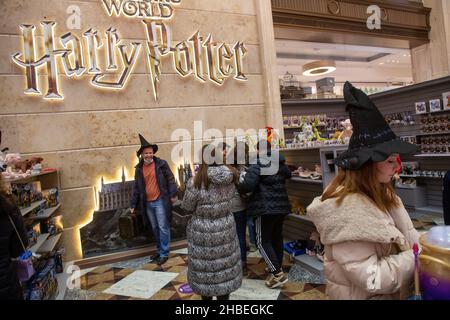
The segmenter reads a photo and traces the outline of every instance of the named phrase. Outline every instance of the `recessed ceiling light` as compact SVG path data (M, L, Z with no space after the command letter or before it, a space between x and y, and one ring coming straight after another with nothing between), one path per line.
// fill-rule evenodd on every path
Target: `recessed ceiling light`
M304 65L303 67L303 71L302 75L307 76L315 76L327 74L332 72L336 70L336 65L334 61L326 60L318 60L320 61L315 61Z

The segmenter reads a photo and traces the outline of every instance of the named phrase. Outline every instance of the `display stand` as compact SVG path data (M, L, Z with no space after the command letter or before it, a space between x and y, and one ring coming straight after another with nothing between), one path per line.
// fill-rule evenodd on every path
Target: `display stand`
M35 229L42 231L37 237L37 241L29 245L28 249L38 257L38 269L35 264L35 274L30 280L22 284L27 299L38 300L43 299L47 300L52 299L56 296L58 287L55 272L56 265L50 260L55 258L50 256L54 250L58 249L59 241L63 232L56 233L55 230L48 230L48 221L58 215L62 204L56 202L54 206L47 207L47 201L43 199L33 202L30 206L20 209L25 224L28 228L28 230ZM23 178L13 179L5 179L4 182L12 187L15 185L22 185L34 182L39 180L42 190L55 189L59 190L59 185L58 172L55 170L51 170Z
M450 116L450 109L430 112L429 100L442 99L443 93L449 91L450 85L450 77L445 77L393 90L370 95L370 97L384 116L405 113L411 114L413 119L410 123L404 123L390 122L390 128L400 137L414 137L418 144L422 144L424 140L435 137L450 137L449 129L440 129L433 132L421 132L422 123L421 119L429 117L439 117ZM417 175L411 178L417 179L417 191L397 188L396 190L410 213L417 211L426 214L442 216L442 177L431 175ZM328 99L312 100L291 99L282 102L283 116L309 116L319 114L325 114L331 118L348 118L345 108L344 99ZM402 162L413 161L419 163L420 170L431 171L445 171L450 170L450 149L446 152L424 152L411 156L402 156ZM302 203L306 207L313 199L312 194L317 194L321 191L309 184L306 188L300 181L296 181L298 187L293 187L292 183L289 183L289 196L300 198ZM320 156L321 164L323 171L323 186L328 185L334 175L331 167L330 172L326 172L329 159ZM318 161L318 157L304 150L296 157L307 164L312 160ZM420 101L426 102L427 108L425 113L416 114L415 103ZM285 135L286 139L292 136L294 130L285 128ZM287 164L295 164L300 161L291 162ZM286 150L288 154L295 151ZM441 143L441 147L445 147L445 143ZM325 158L326 163L322 163ZM421 195L417 196L420 191Z

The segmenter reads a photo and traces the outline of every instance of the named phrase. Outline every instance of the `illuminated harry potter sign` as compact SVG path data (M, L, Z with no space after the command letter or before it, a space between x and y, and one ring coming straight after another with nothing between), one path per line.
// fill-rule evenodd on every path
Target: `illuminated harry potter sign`
M145 55L145 60L148 67L150 80L155 99L158 100L158 85L160 81L163 57L170 57L174 68L181 77L192 75L202 82L210 81L221 86L226 79L231 77L242 82L248 79L243 72L243 59L247 52L243 42L238 41L232 45L222 42L215 42L209 33L204 39L199 31L194 32L189 38L172 46L171 30L166 20L168 13L173 14L168 8L173 9L172 5L182 1L145 0L137 1L115 0L102 0L105 9L109 15L136 17L159 17L159 19L145 19L141 22L146 34L146 40L125 43L116 28L110 27L104 31L105 39L101 38L98 30L91 28L80 36L69 32L55 39L56 21L41 21L44 37L44 55L36 58L36 27L32 25L20 25L24 43L24 52L19 52L12 55L13 62L25 69L27 82L26 83L25 94L43 95L40 90L37 68L46 67L47 90L43 99L61 100L65 98L61 92L60 81L57 59L61 61L64 73L68 77L80 77L84 75L92 75L91 84L100 88L116 90L124 89L141 55ZM105 53L105 60L100 60L101 47Z
M173 15L174 10L173 5L178 5L182 0L142 0L138 1L126 0L102 0L104 6L109 16L121 16L130 17L147 18L170 19Z

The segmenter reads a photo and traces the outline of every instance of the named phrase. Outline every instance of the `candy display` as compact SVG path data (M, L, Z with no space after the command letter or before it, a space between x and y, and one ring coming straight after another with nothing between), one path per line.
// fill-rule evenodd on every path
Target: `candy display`
M446 133L450 132L450 115L427 115L429 116L422 117L420 120L420 129L421 133Z

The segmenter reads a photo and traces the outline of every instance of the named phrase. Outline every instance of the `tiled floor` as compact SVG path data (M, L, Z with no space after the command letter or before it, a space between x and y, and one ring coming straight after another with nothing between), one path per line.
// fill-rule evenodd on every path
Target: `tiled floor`
M80 280L80 288L62 291L59 299L72 300L137 300L141 299L160 300L199 300L201 297L193 293L182 293L180 288L187 283L187 248L172 251L168 261L162 266L149 263L149 257L130 260L90 269L82 270ZM266 264L257 251L248 254L248 274L243 280L241 288L231 294L229 299L236 300L326 300L325 287L321 278L298 265L291 265L288 256L285 256L283 268L285 272L289 272L289 282L281 289L268 289L264 283L266 276L265 270ZM443 224L440 217L415 212L411 217L414 225L421 234L434 226Z
M138 300L142 299L159 300L199 300L201 297L193 293L182 293L180 287L187 283L187 251L182 249L172 252L168 261L161 266L149 263L149 257L98 267L91 270L80 277L80 289L67 290L64 299L69 300ZM266 276L265 270L266 264L256 251L248 256L248 276L244 278L241 288L229 295L231 300L304 300L317 299L322 300L327 299L325 292L325 286L320 284L308 284L300 282L290 281L281 289L268 289L264 283ZM286 273L292 266L287 257L283 266Z

